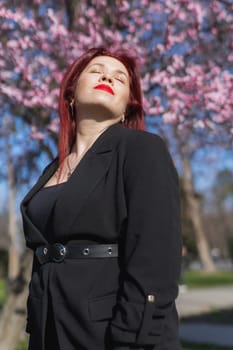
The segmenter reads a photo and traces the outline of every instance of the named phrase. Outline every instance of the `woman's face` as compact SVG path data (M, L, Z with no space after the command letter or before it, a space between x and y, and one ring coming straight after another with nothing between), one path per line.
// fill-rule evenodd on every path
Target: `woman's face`
M125 112L129 99L130 92L129 77L128 71L122 62L112 57L102 55L104 56L98 56L91 60L79 76L75 91L75 101L78 115L83 116L90 114L96 116L99 114L104 118L108 117L115 118L120 120Z

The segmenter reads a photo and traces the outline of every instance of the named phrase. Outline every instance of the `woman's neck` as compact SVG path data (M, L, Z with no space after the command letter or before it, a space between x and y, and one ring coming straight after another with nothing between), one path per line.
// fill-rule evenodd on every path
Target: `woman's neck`
M95 141L99 135L111 125L117 122L115 121L109 121L109 120L101 122L97 122L88 120L83 120L79 122L76 135L76 139L72 147L71 151L72 153L76 153L77 157L90 147Z

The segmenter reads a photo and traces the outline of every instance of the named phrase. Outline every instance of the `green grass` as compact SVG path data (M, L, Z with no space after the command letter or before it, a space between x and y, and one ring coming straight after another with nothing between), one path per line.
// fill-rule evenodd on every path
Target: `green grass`
M28 346L28 339L24 339L26 340L22 340L20 341L18 346L16 350L27 350Z
M0 309L1 309L3 305L6 298L6 284L4 279L0 279Z
M196 344L184 342L182 342L182 350L233 350L233 347L221 347L212 345L200 344Z
M233 285L233 275L232 271L223 271L210 273L206 273L201 271L185 271L184 276L184 282L188 287L189 288L194 288L213 287L222 286Z

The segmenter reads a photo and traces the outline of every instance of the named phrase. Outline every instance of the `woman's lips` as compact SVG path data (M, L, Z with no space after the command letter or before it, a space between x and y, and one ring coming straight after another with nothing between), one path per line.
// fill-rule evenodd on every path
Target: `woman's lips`
M104 90L112 94L113 96L114 94L114 92L110 86L104 84L100 84L96 86L95 85L94 89L99 89Z

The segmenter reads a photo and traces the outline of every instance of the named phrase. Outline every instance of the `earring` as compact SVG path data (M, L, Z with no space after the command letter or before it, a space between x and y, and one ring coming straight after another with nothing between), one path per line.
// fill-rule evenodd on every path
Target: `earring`
M125 115L123 113L123 118L121 120L122 123L126 122L125 121Z
M74 99L72 99L70 103L69 103L71 115L71 118L74 119L75 118L74 107Z

